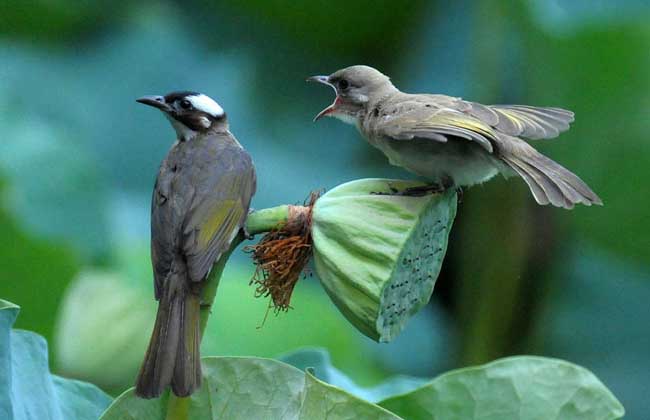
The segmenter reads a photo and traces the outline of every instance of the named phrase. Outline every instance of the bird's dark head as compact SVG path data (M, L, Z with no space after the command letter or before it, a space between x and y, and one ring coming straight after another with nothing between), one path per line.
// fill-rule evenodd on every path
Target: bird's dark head
M313 120L317 120L324 116L332 116L349 123L355 123L357 119L366 109L367 105L379 96L396 90L389 78L374 68L363 65L355 65L337 71L328 76L312 76L306 81L318 82L332 87L336 93L336 99L331 105L320 112Z
M136 99L137 102L157 108L163 112L165 116L169 119L177 134L179 140L184 141L189 140L200 133L227 127L226 115L223 109L219 104L209 97L200 93L188 91L183 91L179 92L173 92L163 96L146 96Z

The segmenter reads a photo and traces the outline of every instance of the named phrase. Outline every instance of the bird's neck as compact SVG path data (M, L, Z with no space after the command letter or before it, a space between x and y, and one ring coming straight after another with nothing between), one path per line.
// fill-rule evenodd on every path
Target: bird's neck
M177 134L177 140L180 142L186 142L191 141L198 136L225 134L229 134L229 126L227 121L221 121L213 122L210 127L202 130L194 130L181 123L171 118L169 118Z
M365 109L365 112L360 116L359 120L359 124L362 128L365 122L365 121L374 116L387 100L389 100L399 94L401 94L401 92L391 84L392 85L387 86L381 90L376 92L372 95L370 97Z
M395 96L402 93L396 87L391 84L384 87L376 92L370 97L367 110L370 112L375 109L378 105Z

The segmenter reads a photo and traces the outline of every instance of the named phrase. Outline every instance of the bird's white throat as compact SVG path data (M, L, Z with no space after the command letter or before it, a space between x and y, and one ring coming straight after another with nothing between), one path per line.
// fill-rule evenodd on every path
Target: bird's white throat
M345 113L333 112L331 116L345 123L356 126L358 125L358 118L349 114Z
M177 120L165 113L164 114L165 116L170 122L177 134L177 138L181 141L188 141L194 138L199 133L196 131L191 129Z

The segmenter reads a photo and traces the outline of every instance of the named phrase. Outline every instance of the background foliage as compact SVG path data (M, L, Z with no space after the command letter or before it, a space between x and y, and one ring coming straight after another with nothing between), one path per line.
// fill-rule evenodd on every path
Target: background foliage
M536 206L522 182L498 180L467 191L450 238L450 250L431 303L393 344L379 345L366 340L343 320L314 279L299 283L290 313L265 319L266 302L252 299L251 264L240 254L226 271L205 341L203 354L273 356L305 344L328 347L335 365L361 384L370 385L393 372L430 377L450 368L485 362L504 355L530 353L564 358L589 368L619 397L632 420L650 411L648 382L650 337L644 321L650 318L650 224L647 219L650 196L644 183L650 163L649 119L650 95L650 12L644 0L503 0L419 1L397 6L394 2L310 2L193 0L188 2L116 1L108 8L73 1L11 0L3 3L0 24L0 296L23 307L17 326L38 332L54 344L50 350L53 372L93 381L114 395L131 383L147 341L154 310L148 254L149 195L157 167L173 140L167 121L132 101L137 96L187 88L202 91L216 98L228 112L234 132L254 157L260 179L255 208L302 200L310 190L362 177L406 177L360 139L355 131L333 120L310 124L311 117L331 101L331 92L305 84L303 78L361 62L382 68L403 90L442 92L484 102L564 106L578 115L571 132L538 147L582 176L605 200L604 208L580 208L570 212ZM107 375L106 360L116 366ZM102 337L92 336L100 325Z

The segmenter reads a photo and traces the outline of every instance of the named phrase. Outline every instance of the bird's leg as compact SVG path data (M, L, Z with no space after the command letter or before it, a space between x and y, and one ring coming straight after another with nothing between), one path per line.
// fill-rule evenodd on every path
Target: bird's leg
M452 178L448 176L443 176L439 182L431 183L426 185L415 187L406 188L397 195L419 197L429 194L443 193L449 189L453 187L454 183Z
M376 195L399 196L421 197L429 194L443 193L446 189L445 187L439 184L430 184L414 187L410 187L400 190L396 188L389 184L390 192L372 192L369 194Z
M386 192L372 191L369 193L372 195L395 195L399 193L399 190L396 188L389 182L387 185L390 190L390 192Z
M458 187L456 188L457 198L457 203L460 204L463 202L463 197L464 193L462 187Z
M408 196L415 197L421 197L430 194L436 194L443 193L454 186L453 178L446 176L436 183L432 183L415 187L410 187L400 190L388 183L388 186L391 192L371 192L371 194L378 195Z
M255 236L255 235L249 233L245 225L241 229L243 235L246 240L253 240Z
M241 232L246 240L250 240L254 239L255 235L249 233L247 229L245 222L244 224L241 228ZM248 215L249 215L255 211L253 208L249 208Z
M398 191L391 195L405 196L416 197L421 197L430 194L434 194L441 193L445 192L447 188L440 184L428 184L423 186L411 187L405 188L404 190Z

